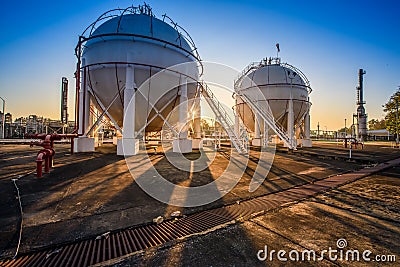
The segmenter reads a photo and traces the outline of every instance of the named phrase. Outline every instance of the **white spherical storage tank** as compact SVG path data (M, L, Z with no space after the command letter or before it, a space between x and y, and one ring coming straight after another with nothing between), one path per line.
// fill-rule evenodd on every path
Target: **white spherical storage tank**
M136 137L138 131L147 132L161 131L164 123L163 119L180 103L180 99L190 99L195 97L197 90L197 82L201 66L200 59L193 41L186 31L171 20L168 16L164 15L162 20L155 17L148 5L112 10L103 14L91 25L84 32L77 47L77 54L80 61L81 91L88 90L88 97L82 96L80 100L80 114L79 122L81 134L91 133L91 124L83 117L88 116L88 105L92 105L113 121L113 123L125 133L132 132ZM128 125L124 125L124 116L130 115L126 112L133 114ZM127 102L132 102L132 108L127 110ZM181 84L185 84L185 89L182 94ZM183 63L185 67L172 67ZM151 77L156 77L157 81L152 81ZM162 116L155 116L158 112Z
M281 63L279 58L270 59L263 60L259 63L253 63L247 67L239 78L235 83L235 90L237 94L235 107L236 111L247 128L254 133L255 137L261 134L253 132L262 131L263 125L260 121L258 127L254 124L258 121L255 113L240 95L245 94L256 96L257 105L266 107L272 114L276 124L289 133L288 125L292 124L293 132L302 126L307 119L310 107L309 95L311 88L308 80L304 74L298 69L291 65L285 63ZM292 123L290 123L290 117L292 111ZM303 135L305 134L303 128Z

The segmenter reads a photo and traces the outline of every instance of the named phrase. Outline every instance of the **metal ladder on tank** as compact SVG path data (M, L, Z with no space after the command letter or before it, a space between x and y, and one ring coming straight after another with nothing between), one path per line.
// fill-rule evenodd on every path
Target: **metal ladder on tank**
M253 112L258 114L265 122L278 136L286 145L289 149L297 150L296 149L296 140L294 139L291 140L288 135L284 129L279 123L275 121L274 117L270 110L267 109L266 106L262 105L257 105L258 101L251 96L249 94L242 91L237 91L236 94L240 96L245 102L245 103L249 105Z
M234 128L234 124L226 111L219 102L214 95L211 90L205 82L199 82L200 90L202 94L211 108L214 113L217 117L223 127L226 131L233 145L237 151L241 154L248 154L248 148L246 138L242 138L236 134ZM241 132L243 133L244 128L241 128ZM247 131L245 135L247 136Z

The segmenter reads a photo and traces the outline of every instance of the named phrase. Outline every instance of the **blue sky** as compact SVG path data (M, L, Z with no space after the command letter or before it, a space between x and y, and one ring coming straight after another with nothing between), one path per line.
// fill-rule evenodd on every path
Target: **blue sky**
M370 119L383 117L382 106L400 84L400 18L397 14L400 6L399 1L256 1L166 1L148 0L156 16L166 13L187 30L195 41L203 60L221 63L240 70L250 63L276 54L275 43L280 42L282 60L300 68L308 77L314 90L310 97L313 103L311 121L313 130L319 121L321 128L336 129L344 126L344 118L351 122L351 115L355 110L357 74L359 68L366 69L365 86L366 109ZM7 100L6 109L16 117L36 114L59 119L60 85L62 75L70 79L70 115L72 119L73 109L74 73L76 61L74 50L79 34L102 13L113 8L141 4L137 1L114 0L102 1L87 0L83 1L72 0L68 1L3 1L2 6L0 45L0 95Z

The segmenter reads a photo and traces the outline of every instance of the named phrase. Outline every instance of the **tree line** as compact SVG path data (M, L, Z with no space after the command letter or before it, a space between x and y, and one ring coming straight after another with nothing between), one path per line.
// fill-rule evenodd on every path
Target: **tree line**
M398 89L393 95L392 95L386 103L382 106L385 113L385 117L379 120L380 119L372 119L368 121L368 126L369 130L377 130L384 129L388 130L391 134L396 134L397 128L399 132L400 132L400 116L399 112L400 98L400 85ZM396 126L397 123L397 127Z

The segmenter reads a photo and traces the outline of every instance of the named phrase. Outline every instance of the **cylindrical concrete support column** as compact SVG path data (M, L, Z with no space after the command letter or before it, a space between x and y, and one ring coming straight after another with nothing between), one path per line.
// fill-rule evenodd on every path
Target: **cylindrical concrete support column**
M304 119L304 134L305 139L310 139L310 108L308 108L307 112Z
M135 70L134 65L128 64L126 68L126 81L124 93L124 105L123 134L122 139L117 139L117 155L136 155L139 150L139 140L135 139L136 131L135 133L136 99L136 93L137 87L135 81ZM130 61L128 55L128 61Z
M194 99L194 104L193 117L194 115L193 121L193 125L194 135L192 141L192 149L200 149L202 148L202 144L201 125L201 116L200 95L200 93L198 97Z
M126 69L126 83L124 93L124 111L123 138L135 138L135 120L136 104L135 99L136 101L135 92L136 87L135 80L134 68L132 65L128 65Z
M90 115L90 95L88 91L88 68L85 67L84 70L84 80L83 78L84 86L84 129L85 136L89 130L91 126L93 123L94 122L90 121L91 116Z
M188 139L188 129L187 125L188 119L188 114L189 110L188 107L187 82L187 78L185 77L182 82L180 86L180 96L179 115L178 132L179 134L178 139L173 140L173 152L186 153L191 152L193 148L193 144L191 139Z
M255 146L260 146L262 145L261 136L261 127L260 122L261 124L262 120L258 112L254 111L254 137L252 141L252 145ZM255 104L258 105L260 104L258 100Z
M180 86L180 96L179 117L179 139L187 139L188 134L187 132L188 112L188 108L187 83L187 79L185 78L184 77L183 82Z
M194 138L201 138L201 127L200 123L201 110L200 101L200 97L198 97L193 101L195 101L194 118L193 124L194 132Z
M310 133L310 112L311 104L309 101L307 111L304 117L303 127L303 133L304 135L302 140L301 141L302 148L303 147L312 147L312 143Z
M294 114L293 105L292 92L290 92L290 97L288 105L288 114L287 127L289 139L293 142L294 136Z

